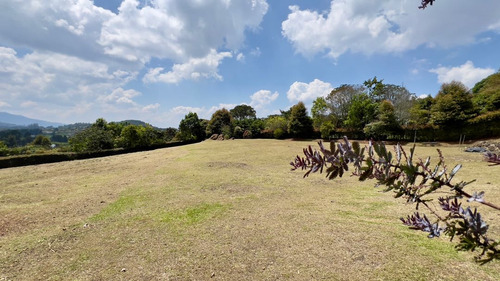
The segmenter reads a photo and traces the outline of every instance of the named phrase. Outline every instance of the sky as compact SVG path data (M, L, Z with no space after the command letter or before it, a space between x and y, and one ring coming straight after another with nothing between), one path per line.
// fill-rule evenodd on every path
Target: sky
M418 9L421 0L386 0L382 1L350 0L76 0L1 0L0 5L0 110L32 118L61 123L92 122L101 117L109 121L138 119L159 127L177 127L181 119L189 112L195 112L202 118L209 119L216 110L222 108L230 109L239 104L247 104L256 109L259 118L287 109L302 100L309 109L314 99L327 94L342 84L359 84L376 76L385 83L402 85L417 96L437 94L442 83L460 81L469 87L500 69L500 0L439 0L424 10Z

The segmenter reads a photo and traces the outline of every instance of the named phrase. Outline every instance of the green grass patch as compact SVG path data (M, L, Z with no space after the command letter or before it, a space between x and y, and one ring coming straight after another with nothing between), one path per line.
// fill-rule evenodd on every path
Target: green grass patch
M96 222L104 220L111 217L116 216L120 214L137 206L137 204L141 198L140 196L136 195L121 195L119 199L112 203L107 206L103 209L97 214L93 216L88 220L91 222Z
M190 225L196 224L202 222L206 220L222 214L222 213L230 207L219 203L210 204L204 203L195 207L183 209L183 210L174 211L165 213L159 216L160 221L163 222L175 224Z

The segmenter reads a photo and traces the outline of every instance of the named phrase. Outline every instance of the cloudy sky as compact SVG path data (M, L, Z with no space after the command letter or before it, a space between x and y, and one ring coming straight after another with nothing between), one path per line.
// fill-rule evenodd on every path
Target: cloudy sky
M385 82L404 86L417 95L436 94L441 84L457 79L469 87L500 68L500 0L437 0L433 6L423 10L418 9L421 0L387 0L381 1L347 0L39 0L1 0L0 5L0 110L33 118L64 123L91 122L100 117L113 121L128 119L139 119L160 127L177 127L180 120L190 111L196 112L203 118L209 118L214 111L223 107L230 108L243 103L253 106L261 118L301 101L309 106L316 97L325 95L342 84L357 84L376 76Z

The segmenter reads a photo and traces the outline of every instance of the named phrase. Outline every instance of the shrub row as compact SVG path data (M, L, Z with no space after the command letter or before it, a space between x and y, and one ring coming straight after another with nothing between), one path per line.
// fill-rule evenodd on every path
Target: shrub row
M127 149L118 149L98 151L93 152L73 153L42 154L28 155L7 157L0 159L0 169L7 168L25 166L59 162L104 157L129 153L144 151L180 146L195 143L193 140L188 142L174 142L156 145L148 147Z

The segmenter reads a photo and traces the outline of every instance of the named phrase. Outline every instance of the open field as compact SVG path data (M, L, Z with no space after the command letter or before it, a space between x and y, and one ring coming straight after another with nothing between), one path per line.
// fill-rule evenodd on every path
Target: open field
M481 266L472 261L474 254L454 251L454 244L444 239L427 239L425 233L408 230L398 219L413 212L413 207L373 187L373 182L359 182L354 178L347 177L334 181L327 181L321 174L302 179L303 172L292 172L288 163L308 145L315 143L269 140L237 140L220 142L209 141L187 146L101 158L0 170L0 280L500 280L500 261ZM480 154L462 152L456 145L440 146L450 168L459 162L465 165L456 178L465 180L478 179L468 190L486 191L486 199L500 205L500 166L489 167ZM500 213L481 206L493 237L500 238ZM416 155L437 157L435 147L418 146Z

